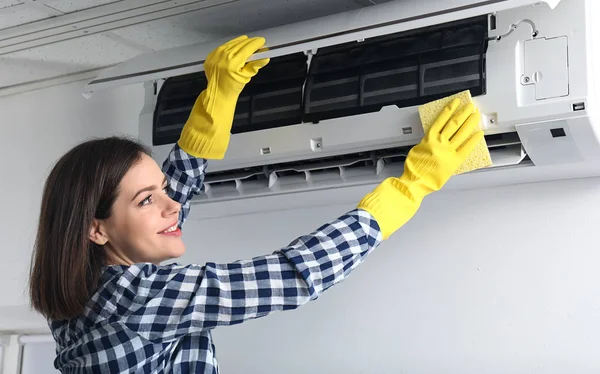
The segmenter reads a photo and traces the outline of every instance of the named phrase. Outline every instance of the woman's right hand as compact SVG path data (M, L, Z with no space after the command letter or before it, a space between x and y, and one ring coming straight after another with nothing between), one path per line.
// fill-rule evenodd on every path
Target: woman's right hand
M465 161L483 137L483 131L478 129L481 118L479 112L472 103L467 104L453 116L461 100L457 98L444 108L430 129L421 142L411 149L406 160L403 177L409 180L418 181L424 195L439 190Z
M400 178L388 178L362 199L357 207L370 213L378 221L384 240L407 222L416 212L425 196L440 189L464 162L484 135L478 128L480 117L479 111L470 103L455 114L456 109L460 103L460 99L455 99L449 105L445 107L421 142L411 149L405 161L404 172Z

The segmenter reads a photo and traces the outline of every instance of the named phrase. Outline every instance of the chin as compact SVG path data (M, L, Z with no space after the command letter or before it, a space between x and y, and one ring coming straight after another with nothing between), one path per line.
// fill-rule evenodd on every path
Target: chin
M155 244L159 251L157 257L159 257L161 262L169 261L181 257L185 253L186 249L185 245L181 239L182 238L168 238L170 240Z
M175 260L182 256L185 252L185 248L178 250L172 250L167 253L163 254L160 259L156 261L151 261L154 263L158 265L163 264L167 262L176 262Z
M185 246L182 241L179 245L173 246L170 248L168 254L171 259L179 258L180 257L184 254L186 250Z

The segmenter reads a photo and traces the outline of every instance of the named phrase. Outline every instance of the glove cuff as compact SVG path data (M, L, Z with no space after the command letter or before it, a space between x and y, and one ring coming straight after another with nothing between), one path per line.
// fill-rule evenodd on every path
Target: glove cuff
M185 125L177 143L181 149L190 155L197 158L212 159L221 159L225 156L226 145L224 148L216 144L215 137L191 126ZM228 146L228 138L226 142ZM220 140L223 142L224 138Z
M198 158L213 159L223 159L229 144L234 114L237 101L237 96L231 97L224 97L217 92L214 85L210 85L207 89L201 93L195 103L191 113L181 133L178 144L182 150L191 155Z
M383 239L385 240L412 218L420 206L425 195L420 190L415 182L411 182L401 176L400 178L387 178L371 192L364 197L359 203L357 208L364 210L371 214L375 219L379 225L381 230Z

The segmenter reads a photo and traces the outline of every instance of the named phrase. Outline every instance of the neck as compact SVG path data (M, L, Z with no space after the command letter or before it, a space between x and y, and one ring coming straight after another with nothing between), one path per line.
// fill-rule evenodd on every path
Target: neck
M129 266L134 264L135 262L129 258L123 253L111 247L108 244L104 246L107 253L107 265L124 265Z

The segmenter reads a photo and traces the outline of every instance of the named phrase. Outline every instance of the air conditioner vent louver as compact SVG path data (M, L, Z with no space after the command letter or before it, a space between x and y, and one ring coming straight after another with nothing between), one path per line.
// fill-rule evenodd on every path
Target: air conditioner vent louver
M402 174L405 159L412 146L401 146L362 152L358 152L299 161L269 164L224 171L207 173L205 180L206 193L194 201L200 202L213 201L301 191L315 190L338 187L376 183L390 176L398 176ZM486 141L495 167L512 166L528 162L517 132L486 136Z

